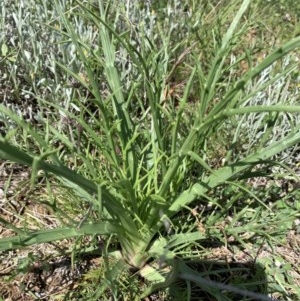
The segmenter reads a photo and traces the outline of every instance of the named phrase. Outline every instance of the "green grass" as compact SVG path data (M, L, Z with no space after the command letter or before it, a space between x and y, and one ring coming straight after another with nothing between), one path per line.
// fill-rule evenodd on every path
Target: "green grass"
M79 280L79 289L66 292L63 300L140 300L153 294L161 300L266 300L273 298L293 301L300 293L295 278L300 277L296 261L299 213L298 173L299 115L298 85L299 75L297 25L293 31L281 31L280 24L263 12L268 8L280 15L284 11L296 22L292 7L276 6L248 1L162 1L158 3L105 1L24 1L24 6L4 0L1 22L4 34L0 36L1 56L1 90L0 119L1 123L0 158L30 167L30 180L23 183L31 202L46 207L52 219L17 213L17 222L10 222L5 207L1 207L0 221L10 234L0 239L0 250L6 252L67 239L66 253L74 265L84 256L96 255L99 260L97 268L89 271ZM31 269L36 257L32 255L19 272L25 273ZM289 259L283 255L287 252L295 252ZM13 172L6 185L15 178Z

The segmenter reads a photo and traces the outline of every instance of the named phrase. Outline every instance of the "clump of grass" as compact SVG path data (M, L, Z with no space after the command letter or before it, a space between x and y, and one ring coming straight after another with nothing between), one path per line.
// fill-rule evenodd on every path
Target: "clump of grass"
M138 11L133 3L121 4L114 0L106 4L100 2L42 2L40 20L47 30L43 32L51 42L52 47L44 49L44 42L39 42L41 32L35 32L22 21L22 5L13 17L20 40L2 42L6 72L13 83L12 90L13 100L30 99L33 115L24 116L10 99L0 106L1 117L6 129L0 139L0 157L31 167L31 189L41 177L50 200L46 202L61 219L61 226L51 229L18 228L1 217L0 221L18 235L0 240L0 250L15 249L62 239L76 238L73 254L96 251L103 257L103 266L97 271L87 275L85 285L95 285L95 281L101 281L90 300L107 299L143 298L158 290L162 292L180 278L188 287L182 291L187 298L192 296L190 282L194 283L210 298L220 298L224 289L246 297L270 300L265 294L277 291L288 296L289 292L275 285L271 292L265 285L260 292L248 292L246 287L236 281L221 283L222 277L207 281L203 277L209 275L197 270L196 263L189 264L187 260L208 256L214 243L233 249L246 250L252 255L264 244L272 245L282 240L296 217L295 210L289 209L286 216L278 214L277 201L270 207L252 186L259 177L275 176L276 159L300 142L295 89L287 83L294 75L296 64L288 54L300 46L300 38L293 39L255 63L251 51L240 55L241 47L239 43L253 21L246 18L250 1L232 5L207 3L197 9L199 3L180 5L178 1L156 5L141 3ZM92 236L91 245L86 251L81 239L86 236ZM209 35L207 31L209 20L208 15L215 17L216 22ZM19 83L19 75L14 70L30 75L24 83ZM242 60L248 60L248 70L238 69ZM186 19L186 23L175 22L178 15ZM130 290L123 291L124 276ZM278 72L281 58L286 65ZM226 300L235 300L231 293L226 296ZM145 288L143 294L136 288L140 285ZM206 17L202 24L198 24L199 17ZM207 48L212 55L204 55ZM202 25L207 36L202 36ZM78 219L79 210L85 210ZM28 32L28 40L23 39ZM60 194L60 201L55 197Z

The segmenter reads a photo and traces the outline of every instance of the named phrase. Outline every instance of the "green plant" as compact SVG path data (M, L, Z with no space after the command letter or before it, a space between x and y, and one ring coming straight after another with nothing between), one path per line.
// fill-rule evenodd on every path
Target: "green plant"
M73 223L54 229L31 230L17 228L1 218L6 227L15 231L19 235L0 240L0 250L20 248L39 243L50 242L64 238L101 235L109 236L102 251L106 263L106 279L95 293L98 298L110 286L113 297L118 299L118 289L113 279L125 271L135 270L150 283L149 288L140 297L145 297L154 290L168 286L179 276L185 279L203 283L201 275L187 276L188 266L177 257L189 245L207 237L192 226L184 233L175 222L178 214L200 198L221 207L211 194L216 188L224 186L244 190L238 180L255 176L254 168L266 164L273 165L271 158L300 142L299 125L291 123L291 131L276 140L272 134L273 125L280 115L300 113L299 106L283 103L268 105L251 103L258 93L293 70L293 66L259 84L250 93L249 88L261 73L300 45L300 38L293 39L276 50L238 79L224 83L224 76L229 73L233 78L234 64L228 66L228 59L244 30L236 30L251 1L244 0L221 40L214 40L215 57L210 63L209 72L203 69L197 51L191 51L186 67L190 74L183 92L177 104L172 104L172 99L164 96L172 59L172 49L183 46L171 44L171 32L167 35L161 30L160 50L150 41L151 28L142 27L136 40L128 20L121 13L123 8L113 1L105 5L100 0L97 4L75 2L76 6L65 7L57 1L53 2L58 16L49 26L61 37L61 43L72 44L75 66L56 59L56 65L66 77L71 77L85 89L77 91L66 105L36 96L38 103L52 112L59 112L63 117L58 128L50 117L40 117L42 129L30 126L16 114L1 104L0 109L2 114L29 135L30 146L25 151L13 145L10 131L0 141L0 157L32 167L31 185L34 186L39 170L44 171L46 179L51 174L71 191L74 197L88 203L96 218L92 219L90 210L78 224ZM264 132L253 150L235 154L232 149L224 150L225 165L217 166L209 162L208 154L213 151L214 144L210 141L215 138L218 132L229 126L233 128L240 116L254 116L265 116L259 120ZM94 26L97 33L90 44L72 22L76 17ZM68 165L67 156L72 156L78 164L80 172L75 172ZM230 144L239 141L243 124L239 123ZM233 198L224 208L228 210L238 200ZM198 101L193 104L188 99L196 93ZM127 64L122 65L125 58L133 73L126 73ZM262 234L253 221L252 231ZM211 225L221 216L210 216ZM110 250L112 242L120 244L114 250ZM239 219L246 211L246 207L235 218ZM233 233L234 223L227 230L229 234ZM125 31L119 29L119 24L125 23ZM104 91L99 90L102 82Z

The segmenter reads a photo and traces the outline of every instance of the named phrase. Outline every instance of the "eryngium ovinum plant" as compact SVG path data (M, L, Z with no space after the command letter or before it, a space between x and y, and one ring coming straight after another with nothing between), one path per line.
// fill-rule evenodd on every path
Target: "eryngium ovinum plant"
M0 250L14 249L57 240L88 235L99 235L108 237L100 251L106 256L115 258L107 268L112 276L131 269L149 282L149 289L139 297L146 296L156 289L168 286L179 277L207 285L196 271L192 274L178 254L185 248L205 238L205 233L197 230L173 229L172 221L178 214L198 200L210 202L212 192L217 187L225 187L253 175L251 171L257 165L270 163L271 158L300 142L299 124L292 124L290 130L276 139L272 133L272 122L267 118L259 118L259 113L271 118L300 112L299 107L278 98L278 103L252 102L267 86L286 76L293 66L254 85L256 78L290 52L300 46L300 37L293 39L273 52L257 65L235 80L226 82L226 76L234 77L231 73L230 57L243 29L239 30L242 18L251 0L244 0L223 36L221 43L215 42L216 54L208 71L201 68L201 60L197 54L197 42L180 57L178 65L190 51L189 64L186 68L190 71L182 93L173 106L168 103L170 96L166 90L172 51L170 37L164 35L158 48L152 44L146 30L132 33L128 30L131 25L126 16L112 11L119 6L111 3L106 6L100 0L93 4L77 2L72 9L65 9L58 1L54 1L58 17L50 25L61 38L60 43L72 44L82 68L80 73L62 64L57 60L56 64L87 91L82 97L74 97L72 106L77 110L68 110L60 105L60 99L56 102L39 99L39 103L44 104L56 114L60 114L77 125L75 131L80 129L81 137L75 147L73 139L59 131L51 121L51 116L39 121L45 125L44 132L27 124L18 116L0 104L1 113L12 120L29 134L34 143L30 150L24 151L11 144L9 136L0 138L0 157L32 167L32 184L40 170L55 177L77 197L88 203L95 215L87 215L78 225L64 225L55 229L25 230L16 227L1 219L6 226L15 231L18 235L0 240ZM245 116L256 116L255 125L260 124L261 137L256 136L254 145L246 151L233 152L229 149L224 155L223 164L211 164L206 154L215 152L211 138ZM96 33L90 45L72 21L73 16L78 16L93 27ZM65 149L76 154L84 167L80 174L67 166ZM238 127L229 129L235 134L229 144L242 139L239 134L245 132L243 123L239 122ZM125 75L120 62L122 55L127 61L129 70ZM101 283L100 291L104 291L111 281ZM116 24L123 24L122 31L118 32ZM110 244L113 240L116 248L111 251ZM225 82L227 86L220 88L220 81ZM128 81L125 89L123 83L125 76ZM255 296L264 300L269 298L262 296ZM191 96L200 101L191 101ZM127 84L131 75L132 82Z

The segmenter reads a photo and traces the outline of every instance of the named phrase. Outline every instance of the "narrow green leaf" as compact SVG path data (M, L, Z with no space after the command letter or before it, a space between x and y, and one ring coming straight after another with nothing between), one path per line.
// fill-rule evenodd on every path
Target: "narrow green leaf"
M6 57L4 56L6 56L8 52L8 48L6 44L4 42L1 47L1 52L2 56Z
M189 204L198 197L204 194L208 191L229 180L238 173L255 164L262 163L266 160L279 153L283 150L296 144L300 142L300 132L295 132L297 133L292 133L286 137L278 141L263 149L259 153L255 153L250 155L244 159L237 162L231 165L220 168L201 182L195 184L189 189L183 192L173 203L169 208L170 212L170 217L177 213L183 206L187 206Z
M72 228L68 227L58 228L48 230L32 231L34 232L27 231L26 234L20 234L16 236L6 238L0 240L0 251L21 248L35 244L51 242L56 240L69 239L74 237L78 237L86 235L107 235L120 232L122 229L108 222L96 222L89 224L83 224L80 229Z

